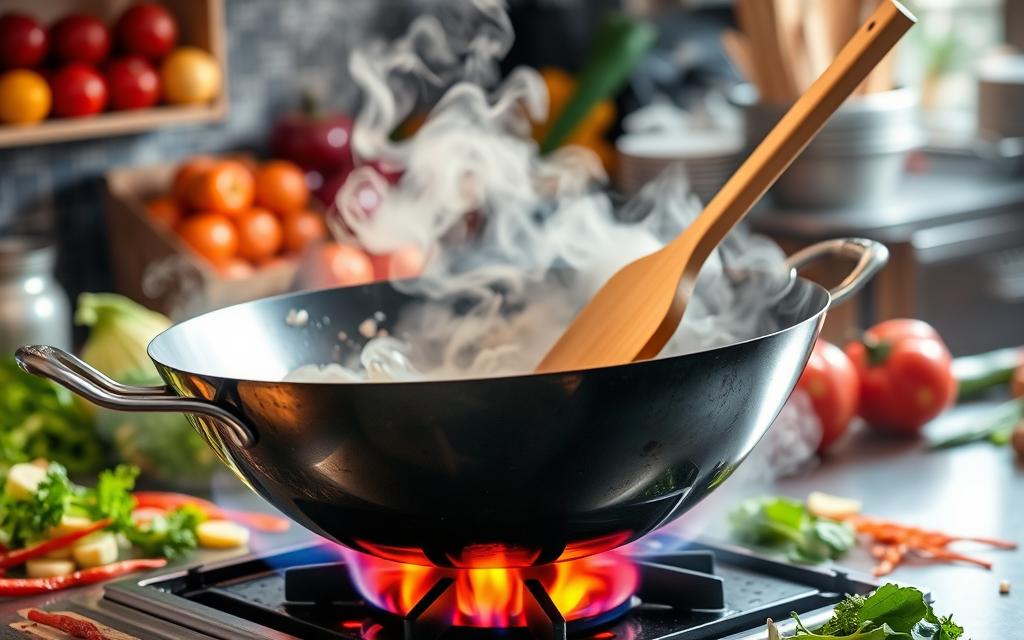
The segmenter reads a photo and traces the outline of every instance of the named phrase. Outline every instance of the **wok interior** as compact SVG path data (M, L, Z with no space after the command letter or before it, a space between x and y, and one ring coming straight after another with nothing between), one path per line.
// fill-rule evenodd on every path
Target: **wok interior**
M337 362L352 354L354 347L344 345L338 334L344 332L359 347L367 340L359 332L360 325L370 318L384 316L379 327L391 330L403 307L415 300L398 291L389 282L285 295L241 304L208 313L176 325L157 337L149 346L149 354L156 362L175 370L209 377L279 383L289 372L303 365ZM797 277L790 291L769 311L779 331L794 326L817 315L828 306L828 294L821 286ZM287 319L292 310L308 313L307 322L288 324ZM762 336L748 336L753 340Z

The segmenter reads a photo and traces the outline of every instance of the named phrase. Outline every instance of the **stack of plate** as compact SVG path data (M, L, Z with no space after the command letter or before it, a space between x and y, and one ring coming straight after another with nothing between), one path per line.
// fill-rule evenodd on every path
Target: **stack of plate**
M690 180L691 190L705 203L713 197L732 174L738 165L744 142L742 133L716 130L634 133L621 136L617 141L618 162L615 185L618 190L625 194L635 193L673 163L682 163Z

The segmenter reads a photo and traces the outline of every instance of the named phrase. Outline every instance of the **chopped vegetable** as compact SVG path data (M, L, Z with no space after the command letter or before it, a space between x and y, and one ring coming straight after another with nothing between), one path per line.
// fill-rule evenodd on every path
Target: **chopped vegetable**
M1015 371L1024 363L1024 348L1005 348L990 352L954 358L953 372L958 382L958 400L962 401L980 395L993 388L1005 387L1013 381Z
M94 623L70 615L49 613L38 609L30 609L27 615L28 619L39 624L59 630L72 637L87 640L105 640L105 636Z
M110 525L110 520L103 520L95 523L90 523L89 527L70 532L29 547L13 550L0 556L0 569L4 569L22 564L31 559L42 557L51 552L77 545L80 541Z
M1000 581L999 586L999 593L1002 595L1008 595L1010 592L1010 582L1004 579Z
M182 506L162 516L155 516L144 523L140 523L125 532L129 541L141 549L144 555L158 555L171 559L182 557L197 546L197 529L206 517L202 512L192 506Z
M29 578L46 578L72 574L76 570L76 566L73 561L64 559L52 559L40 558L26 561L26 573Z
M792 561L804 563L816 563L841 557L857 542L851 525L833 520L812 515L801 502L782 497L762 497L746 500L730 514L730 522L737 538L746 543L778 548L786 552Z
M170 492L146 492L140 491L134 493L136 508L156 508L169 510L186 506L192 506L200 510L210 520L230 520L238 522L258 531L277 533L287 531L291 525L287 519L263 513L238 511L227 509L222 509L212 502L185 494Z
M807 501L807 508L811 514L818 517L839 520L859 514L862 508L862 501L853 499L836 496L816 491L809 494Z
M76 402L71 392L49 381L25 373L19 369L13 358L1 357L0 362L0 473L5 473L12 464L43 458L59 462L74 472L90 472L99 467L102 459L100 444L88 414L83 405Z
M167 561L162 559L141 559L124 561L74 572L73 574L48 578L0 578L0 597L15 597L40 594L59 590L71 587L95 583L143 570L159 568L165 566Z
M198 538L200 545L206 548L219 549L234 548L246 545L249 540L249 530L239 524L226 520L209 520L200 524L197 530Z
M858 515L846 520L858 533L868 538L872 545L872 554L879 560L873 571L876 576L886 575L902 562L909 553L924 559L946 562L967 562L990 569L991 562L964 555L947 548L952 542L967 541L985 544L1002 549L1014 549L1018 546L1014 542L995 539L978 537L956 536L895 523L890 521Z
M958 640L963 634L963 628L955 624L950 615L943 618L937 616L921 591L911 587L902 587L887 583L868 596L852 595L837 604L832 617L820 628L812 632L805 627L796 613L791 614L797 626L797 633L789 638L793 640L831 640L839 638L862 640Z
M51 528L59 524L73 497L73 491L63 466L55 463L50 465L45 476L29 499L12 499L6 492L0 500L0 543L9 548L20 547L31 541L42 539Z
M100 566L112 563L117 560L119 552L117 541L113 533L101 531L92 534L75 543L72 550L73 558L80 567L87 568Z

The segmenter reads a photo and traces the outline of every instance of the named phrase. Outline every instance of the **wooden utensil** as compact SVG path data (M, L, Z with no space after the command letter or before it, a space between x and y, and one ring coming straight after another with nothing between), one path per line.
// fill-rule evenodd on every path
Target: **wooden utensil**
M701 266L723 238L771 186L843 102L915 22L914 17L895 0L886 0L858 31L829 68L792 107L690 226L661 250L630 263L614 274L588 303L539 364L537 372L565 371L615 365L656 356L677 328L691 296Z
M736 9L739 22L757 56L755 60L762 83L759 87L762 101L777 104L789 104L798 94L790 67L784 59L780 43L775 14L775 6L771 0L737 0Z
M758 67L754 63L750 45L743 33L731 29L723 31L721 38L722 46L732 63L747 80L759 88L763 83L758 73Z

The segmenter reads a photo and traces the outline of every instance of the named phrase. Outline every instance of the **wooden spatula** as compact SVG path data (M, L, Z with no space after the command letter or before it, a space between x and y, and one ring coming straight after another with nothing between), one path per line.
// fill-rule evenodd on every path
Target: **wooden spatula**
M895 0L886 0L857 32L825 72L792 107L706 207L694 223L661 250L630 263L614 274L587 304L537 367L538 372L564 371L620 364L656 356L674 333L691 296L699 272L707 257L812 139L828 119L915 22L914 17Z

